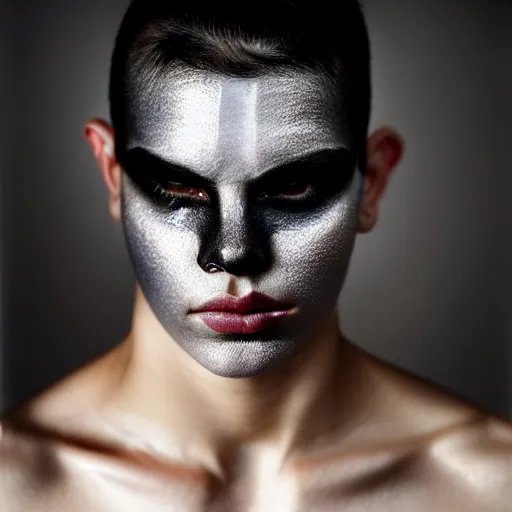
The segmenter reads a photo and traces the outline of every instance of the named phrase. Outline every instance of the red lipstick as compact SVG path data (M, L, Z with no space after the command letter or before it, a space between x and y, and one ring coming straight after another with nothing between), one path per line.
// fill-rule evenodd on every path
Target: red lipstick
M254 333L264 329L284 317L289 315L293 306L289 304L257 292L253 292L243 297L236 297L232 295L224 294L198 308L190 313L198 314L205 324L216 332L224 334L241 334Z

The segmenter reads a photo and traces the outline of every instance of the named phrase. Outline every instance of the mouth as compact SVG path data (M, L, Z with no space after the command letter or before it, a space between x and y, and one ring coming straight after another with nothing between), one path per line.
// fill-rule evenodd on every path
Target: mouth
M225 334L249 334L258 332L272 325L281 319L293 313L296 309L291 304L280 301L257 292L253 292L243 297L237 297L226 294L220 296L197 309L190 312L192 314L197 314L206 325L215 332Z

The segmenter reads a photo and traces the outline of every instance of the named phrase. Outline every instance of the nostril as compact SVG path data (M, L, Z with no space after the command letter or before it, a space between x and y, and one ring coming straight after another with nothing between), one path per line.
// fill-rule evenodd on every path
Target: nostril
M244 222L237 225L231 224L220 229L215 225L203 239L201 244L197 262L202 269L208 273L224 272L239 276L258 276L268 269L271 257L269 244L261 229L253 223Z
M214 263L207 263L205 267L205 270L209 273L214 273L226 271L219 265Z

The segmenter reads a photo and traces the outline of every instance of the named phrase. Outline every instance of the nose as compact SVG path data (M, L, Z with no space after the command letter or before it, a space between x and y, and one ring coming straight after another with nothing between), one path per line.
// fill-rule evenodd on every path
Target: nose
M240 193L236 193L229 198L219 201L218 210L209 224L208 231L202 239L197 262L202 269L207 272L218 271L224 271L233 275L254 277L263 273L268 269L271 263L271 256L268 239L261 221L251 215Z

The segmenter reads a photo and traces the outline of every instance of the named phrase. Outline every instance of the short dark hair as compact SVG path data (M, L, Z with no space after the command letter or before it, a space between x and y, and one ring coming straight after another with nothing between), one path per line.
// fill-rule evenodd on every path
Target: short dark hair
M364 156L371 103L370 50L367 29L358 0L316 0L259 0L251 3L226 1L206 2L198 0L133 0L124 17L117 36L111 64L110 93L111 118L116 134L116 147L124 138L125 112L124 105L139 89L149 85L163 72L184 66L239 77L258 76L272 69L285 72L291 69L308 70L320 73L331 80L348 99L345 114L349 129L360 154Z

